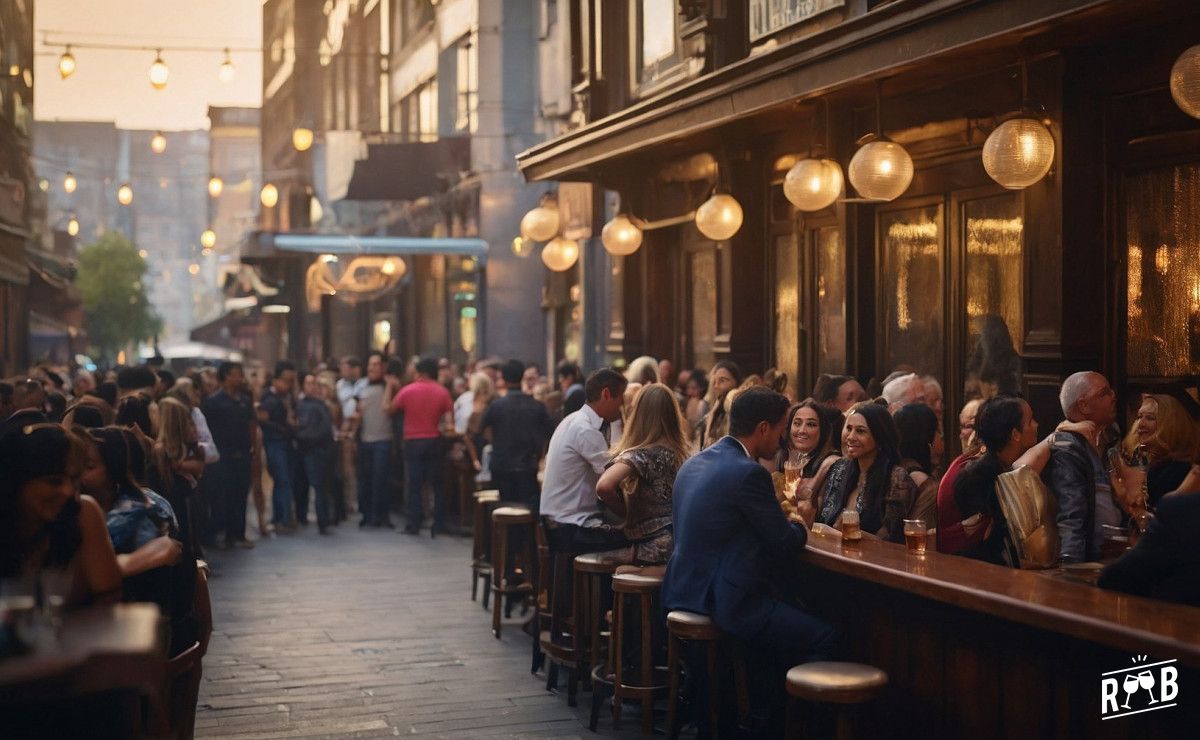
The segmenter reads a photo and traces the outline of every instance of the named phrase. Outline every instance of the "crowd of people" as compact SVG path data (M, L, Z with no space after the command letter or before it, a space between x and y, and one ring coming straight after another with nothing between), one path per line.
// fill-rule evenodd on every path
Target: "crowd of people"
M73 572L73 603L118 598L157 601L172 620L174 646L186 644L195 625L188 608L196 558L207 548L251 547L246 508L254 505L258 538L290 533L314 520L323 535L355 515L359 528L391 528L402 496L405 534L453 532L448 510L482 484L539 513L550 549L571 554L602 552L631 565L664 568L663 607L709 614L720 628L742 639L773 670L838 653L837 633L804 609L792 566L814 523L839 528L850 511L868 536L903 542L905 520L923 520L939 552L1011 567L1022 565L996 491L998 478L1020 466L1034 469L1055 501L1059 563L1100 560L1108 532L1127 531L1138 544L1104 570L1101 586L1200 606L1196 556L1181 537L1200 511L1197 423L1180 397L1147 393L1123 440L1116 437L1117 396L1102 374L1071 374L1060 387L1063 424L1042 439L1030 404L999 383L986 386L959 411L960 454L947 460L942 389L937 380L902 367L881 381L873 399L855 377L823 375L803 400L788 394L788 377L775 369L749 376L731 360L675 373L670 361L646 357L586 374L566 360L547 378L536 364L490 357L461 370L444 359L414 358L409 363L375 352L301 370L286 360L259 374L231 361L182 375L145 365L69 377L44 368L0 385L1 575L9 578L52 566Z

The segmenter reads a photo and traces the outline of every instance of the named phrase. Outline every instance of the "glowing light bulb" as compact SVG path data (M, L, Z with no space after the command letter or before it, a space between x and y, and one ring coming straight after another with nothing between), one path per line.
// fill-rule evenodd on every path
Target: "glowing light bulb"
M697 227L702 234L712 240L719 241L729 239L739 230L743 220L743 211L738 201L732 195L717 193L702 204L697 210L695 216L695 222Z
M223 180L220 177L214 176L210 178L208 185L208 192L211 198L218 198L222 194L224 186Z
M162 58L161 54L161 50L157 50L155 59L149 69L148 74L150 82L155 89L160 90L165 88L169 75L169 70Z
M161 154L167 149L167 140L163 132L158 131L151 137L150 145L152 152L156 154Z
M273 208L278 203L279 195L278 187L271 183L267 183L262 188L260 192L260 201L262 205L268 208Z
M68 44L63 54L60 57L58 66L61 78L64 80L71 76L76 70L76 61L71 52L71 48Z
M78 182L72 172L68 171L64 177L63 184L64 191L69 194L74 192L77 188Z
M199 275L200 270L200 266L196 263L191 263L188 267L188 272L193 276Z
M131 204L133 200L133 192L131 187L128 183L124 183L119 188L117 192L117 197L120 204L127 206Z
M301 152L306 151L311 148L314 140L314 133L311 129L301 126L293 129L292 139L293 145L296 150Z
M215 246L217 238L215 232L210 228L203 231L200 237L200 242L203 247L209 249Z
M67 232L71 237L77 236L80 230L80 224L76 217L73 214L69 219L67 225Z

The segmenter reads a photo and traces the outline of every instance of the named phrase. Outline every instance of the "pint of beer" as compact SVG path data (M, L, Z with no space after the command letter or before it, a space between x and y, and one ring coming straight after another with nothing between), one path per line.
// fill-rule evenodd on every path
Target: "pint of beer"
M860 525L860 520L858 512L854 510L846 509L841 516L842 532L842 538L843 542L856 542L861 540L862 536Z
M904 522L904 531L905 539L908 550L917 554L922 554L926 553L928 534L927 526L924 521L919 519L910 520L906 519Z

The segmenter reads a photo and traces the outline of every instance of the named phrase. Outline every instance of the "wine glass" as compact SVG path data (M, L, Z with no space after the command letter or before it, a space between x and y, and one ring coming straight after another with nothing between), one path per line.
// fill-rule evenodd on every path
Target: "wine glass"
M1141 687L1146 689L1150 695L1150 704L1158 703L1158 700L1154 698L1152 690L1155 685L1155 681L1152 671L1146 670L1138 674L1137 675Z
M1139 690L1140 682L1138 676L1133 674L1126 674L1124 678L1122 687L1126 691L1127 695L1125 702L1121 707L1125 709L1129 709L1129 703L1131 696Z

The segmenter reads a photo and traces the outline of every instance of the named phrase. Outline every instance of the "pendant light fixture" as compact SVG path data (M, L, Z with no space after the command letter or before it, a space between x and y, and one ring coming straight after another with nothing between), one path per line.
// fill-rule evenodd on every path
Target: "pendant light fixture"
M303 152L308 150L312 147L315 136L314 131L310 128L304 125L300 125L293 129L292 136L292 143L297 152Z
M604 225L601 234L602 244L609 253L615 256L627 256L637 251L643 240L643 232L625 213L619 213L614 218Z
M212 249L215 245L217 240L215 232L210 227L201 233L200 242L203 248L208 249Z
M118 188L117 195L118 202L122 205L128 206L133 202L133 191L129 183L124 183Z
M817 159L810 156L796 163L785 175L783 186L785 196L798 210L808 212L819 211L833 204L842 194L844 183L842 168L837 161L827 158ZM829 107L827 101L823 101L825 106L825 140L824 154L829 155Z
M208 192L211 198L217 198L221 196L224 186L223 180L217 176L211 176L208 185Z
M520 228L522 239L538 242L547 242L553 239L558 233L560 225L560 217L555 194L547 193L542 196L539 205L525 214L521 221Z
M268 208L273 208L278 203L279 195L278 187L271 183L267 183L260 189L260 201L262 205Z
M75 214L72 213L69 218L67 224L67 232L70 236L74 237L78 235L80 230L80 224Z
M161 57L161 48L156 51L156 58L148 70L148 74L151 85L157 90L165 89L169 75L169 69Z
M1023 59L1020 66L1022 92L1020 109L1006 118L988 137L983 146L982 159L984 167L990 177L1005 188L1016 190L1027 188L1042 179L1048 172L1054 161L1055 147L1053 135L1042 120L1032 113L1028 100L1027 67Z
M167 149L167 140L162 131L156 131L152 137L150 143L150 147L153 153L157 154L161 154Z
M558 236L548 242L542 250L542 261L548 269L557 272L563 272L574 266L579 256L579 244L574 240Z
M74 193L78 185L77 179L71 171L67 171L64 177L63 184L63 190L69 194Z
M739 202L731 195L723 193L715 193L696 210L695 222L698 229L703 235L715 241L724 241L736 234L743 222L743 211Z
M876 86L876 132L860 139L862 144L850 161L847 174L851 183L860 196L867 201L882 202L892 201L904 193L911 183L914 172L913 160L904 147L883 137L881 81Z
M1170 75L1170 89L1172 97L1181 110L1195 118L1200 118L1200 44L1189 48L1180 55L1172 67Z
M71 52L71 48L68 44L60 57L58 67L61 79L65 80L75 72L77 67L75 58Z

